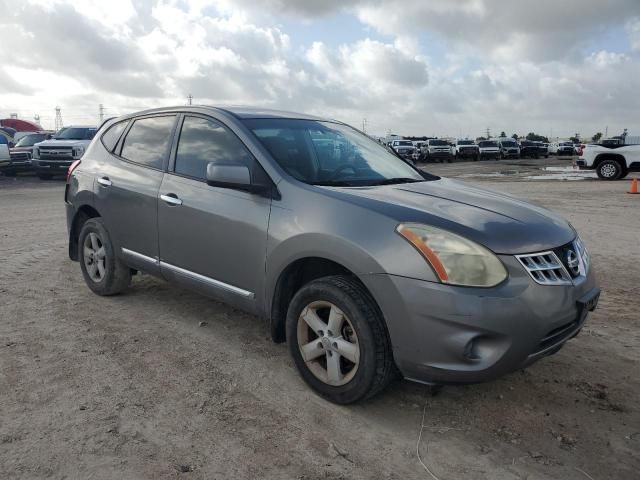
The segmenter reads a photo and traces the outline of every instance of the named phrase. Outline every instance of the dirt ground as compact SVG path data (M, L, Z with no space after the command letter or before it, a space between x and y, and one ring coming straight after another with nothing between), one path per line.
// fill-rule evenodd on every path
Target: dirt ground
M262 320L147 276L136 276L127 294L110 298L97 297L84 285L78 264L68 259L61 181L42 182L32 177L9 179L0 177L0 478L138 479L143 478L226 479L432 479L419 462L416 449L424 411L424 426L419 447L421 459L439 479L640 479L640 329L638 307L640 272L640 196L626 195L629 181L563 180L541 167L570 165L570 160L548 160L428 165L426 169L538 202L566 216L581 234L591 252L603 291L598 309L590 317L582 333L558 353L524 370L488 384L445 388L434 396L426 386L401 381L370 402L345 408L330 404L313 394L298 377L284 345L272 344ZM547 180L530 179L549 174Z

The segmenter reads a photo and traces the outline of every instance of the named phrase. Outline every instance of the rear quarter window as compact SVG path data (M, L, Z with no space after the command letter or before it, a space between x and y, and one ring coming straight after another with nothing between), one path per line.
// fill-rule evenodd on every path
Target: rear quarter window
M126 128L129 123L129 120L116 123L107 129L106 132L102 135L101 140L104 146L109 152L113 152L113 151L119 140L122 134Z

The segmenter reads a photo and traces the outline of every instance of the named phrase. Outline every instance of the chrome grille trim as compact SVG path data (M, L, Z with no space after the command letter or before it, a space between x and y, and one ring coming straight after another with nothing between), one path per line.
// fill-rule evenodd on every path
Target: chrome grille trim
M587 276L589 270L590 258L585 246L579 237L575 237L577 238L570 244L570 248L576 253L578 264L578 272L572 276L565 264L553 250L530 254L516 255L518 260L533 279L537 283L544 285L570 285L583 279Z
M554 251L546 251L532 254L516 255L516 257L536 283L543 285L572 285L572 278Z

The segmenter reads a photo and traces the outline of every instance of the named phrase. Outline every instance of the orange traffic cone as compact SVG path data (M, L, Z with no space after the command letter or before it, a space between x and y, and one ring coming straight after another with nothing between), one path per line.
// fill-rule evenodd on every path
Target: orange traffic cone
M637 194L639 193L638 188L638 180L637 178L633 178L632 180L631 187L628 193L631 194Z

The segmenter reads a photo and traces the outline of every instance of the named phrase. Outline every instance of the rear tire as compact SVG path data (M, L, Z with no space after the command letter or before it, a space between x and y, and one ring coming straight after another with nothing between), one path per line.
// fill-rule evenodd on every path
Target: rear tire
M111 239L101 219L97 218L92 218L83 224L79 237L78 247L81 269L87 286L95 293L102 296L108 296L118 294L129 286L131 278L131 270L117 258Z
M372 297L358 281L346 276L332 276L315 280L302 287L294 296L288 308L286 327L289 351L302 378L318 394L337 404L348 404L370 398L383 390L398 374L393 360L391 347L382 315Z
M599 178L605 180L616 180L625 176L627 176L619 162L615 160L603 160L596 168L596 172Z

